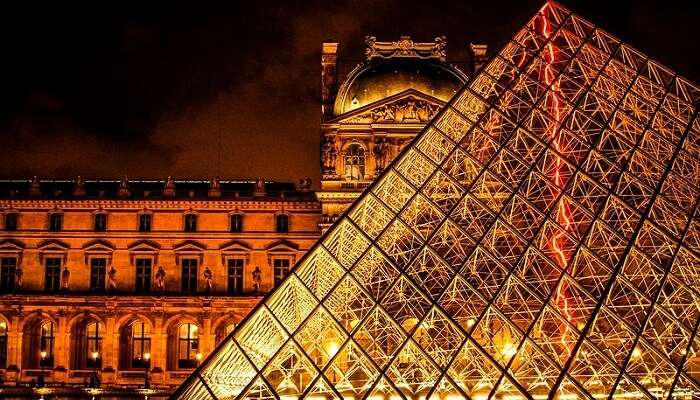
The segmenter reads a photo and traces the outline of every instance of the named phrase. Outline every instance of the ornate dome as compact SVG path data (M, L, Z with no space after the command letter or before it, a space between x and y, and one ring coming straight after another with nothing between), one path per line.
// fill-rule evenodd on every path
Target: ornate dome
M435 59L394 58L368 61L355 68L349 75L339 90L334 106L334 115L339 115L409 89L414 89L447 102L466 81L466 75L456 68Z

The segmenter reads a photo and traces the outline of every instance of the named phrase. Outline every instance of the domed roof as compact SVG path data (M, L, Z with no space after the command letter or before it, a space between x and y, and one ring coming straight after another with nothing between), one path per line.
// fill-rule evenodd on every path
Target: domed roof
M458 69L438 60L432 59L392 58L394 59L376 60L370 61L360 65L352 71L339 90L334 107L334 115L339 115L409 89L414 89L447 102L456 92L466 80L466 76Z

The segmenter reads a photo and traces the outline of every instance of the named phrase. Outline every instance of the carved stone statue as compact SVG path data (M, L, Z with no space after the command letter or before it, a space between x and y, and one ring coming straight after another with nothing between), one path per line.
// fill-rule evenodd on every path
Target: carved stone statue
M68 292L70 288L69 289L70 281L70 272L66 265L61 273L60 280L60 290L66 292Z
M129 197L130 193L129 188L129 181L127 175L124 175L121 180L119 185L118 194L119 197Z
M156 290L159 291L165 291L165 279L166 273L163 267L159 265L159 269L156 273L155 278Z
M39 196L41 195L40 182L39 178L37 176L33 176L31 182L30 191L30 195L33 196Z
M261 272L259 266L256 266L255 270L253 271L252 272L253 286L253 290L256 294L260 291L261 283Z
M107 289L110 291L115 291L117 288L117 276L116 278L117 271L113 265L112 265L109 270L107 276Z
M85 183L82 177L79 175L76 179L74 186L73 193L74 196L83 196L86 194L85 189Z
M221 197L221 191L220 180L218 176L213 176L215 177L212 177L209 183L209 188L208 195L211 197Z
M203 275L205 280L205 290L208 294L209 293L213 291L213 274L210 268L206 267L205 271L204 269Z
M377 173L381 172L386 168L388 159L389 147L390 146L386 138L380 137L375 140L374 149L374 157L375 155Z
M336 161L338 153L335 144L334 138L328 137L324 137L324 141L322 145L322 161L323 173L332 175L336 173Z
M172 177L168 176L165 183L163 195L166 196L171 197L175 195L175 183Z
M23 270L21 266L22 265L17 265L17 267L15 271L15 281L16 287L17 289L21 289L23 284Z
M299 185L301 192L303 192L305 193L310 191L312 181L311 180L309 177L305 177L301 179L300 180L300 185Z

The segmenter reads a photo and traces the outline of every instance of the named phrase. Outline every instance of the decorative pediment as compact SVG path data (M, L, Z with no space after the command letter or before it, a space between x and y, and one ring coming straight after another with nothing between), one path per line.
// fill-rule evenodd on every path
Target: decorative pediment
M176 263L180 265L180 261L183 257L190 258L197 258L199 261L200 266L203 261L203 254L206 249L206 245L196 241L192 240L187 240L175 245L173 249L175 253L176 259Z
M188 240L178 244L173 247L173 249L176 253L181 252L202 252L206 250L206 245L196 241L192 240Z
M112 254L115 248L113 244L105 240L99 239L88 242L83 247L85 255L85 263L88 264L90 257L104 257L108 258L108 264L111 264Z
M21 242L17 240L11 239L6 239L1 241L0 242L0 252L21 252L25 247L24 243Z
M137 257L151 257L153 260L153 265L157 264L158 256L160 249L160 245L154 241L146 240L142 240L131 243L128 247L130 257L130 261L133 266Z
M42 252L66 252L70 249L70 245L60 240L50 239L51 240L46 240L39 243L36 247Z
M160 245L156 242L148 240L142 240L131 243L128 247L129 252L156 252L156 253L160 251Z
M107 241L101 239L97 239L87 243L83 246L83 250L87 252L111 252L115 249L114 245Z
M299 250L299 245L295 243L288 240L281 240L270 243L265 249L269 252L295 252Z
M413 89L408 90L367 105L337 117L333 122L354 124L381 123L397 124L406 123L412 123L425 124L432 118L445 103L434 97Z
M232 240L223 244L219 247L221 255L222 263L224 265L226 265L226 258L245 258L246 261L248 261L252 247L249 243L239 240Z

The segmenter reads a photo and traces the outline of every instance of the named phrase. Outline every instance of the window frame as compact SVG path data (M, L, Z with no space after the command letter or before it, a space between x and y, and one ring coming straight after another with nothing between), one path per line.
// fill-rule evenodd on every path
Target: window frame
M199 352L199 333L200 327L196 323L190 322L186 322L179 325L177 329L177 369L189 369L196 368L197 364L196 354ZM183 338L182 331L182 327L186 327L186 336ZM183 359L183 343L185 347L186 358ZM191 328L192 326L196 327L194 336L192 335L193 331Z
M153 228L153 213L149 212L140 212L137 217L137 228L138 232L146 233L148 232L152 232ZM144 218L148 219L147 220L147 224L144 224Z
M130 336L131 346L130 367L133 369L146 369L150 368L151 361L149 357L148 361L144 359L144 354L151 352L151 337L150 326L147 330L148 325L142 321L132 323ZM141 327L140 335L135 334L135 327L140 325ZM136 359L136 349L138 348L139 357Z
M44 258L43 266L44 268L44 292L51 293L56 293L60 291L60 278L61 272L63 265L63 257L48 256ZM58 265L49 265L49 263L55 261L53 260L58 260ZM51 270L48 268L51 267Z
M290 215L286 213L277 213L275 216L275 232L278 233L289 233L290 231ZM284 225L281 230L280 222L281 220L285 220Z
M138 293L150 293L152 290L153 268L154 262L154 257L143 257L136 256L134 259L134 290Z
M242 233L244 229L244 214L242 213L236 212L238 213L234 213L230 214L229 219L229 232L232 233ZM234 218L239 219L239 223L235 224L234 223ZM237 227L236 229L234 228Z
M245 271L247 260L245 257L228 257L226 260L227 294L234 295L239 295L244 294L245 288ZM232 269L240 270L240 275L234 272L232 275ZM231 265L233 264L241 264L239 265ZM231 285L233 281L234 285Z
M13 232L18 230L19 212L15 211L7 211L4 216L4 220L3 229L8 232ZM12 226L8 225L8 221L12 221Z
M189 212L184 215L183 220L183 231L186 232L197 232L198 228L198 215L193 212Z
M106 212L105 212L99 211L101 212L95 212L93 216L93 231L96 232L106 232L107 230L108 216ZM103 219L102 224L102 226L98 226L98 219Z
M198 292L198 275L200 259L196 257L182 257L180 260L181 293L193 294Z
M0 368L7 368L8 352L9 336L8 338L9 324L7 321L0 319Z
M90 369L95 368L102 368L102 353L101 348L103 340L103 336L104 326L100 329L101 322L94 320L89 322L85 326L85 338L84 342L85 354L85 366ZM94 360L92 356L93 351L98 352L98 357ZM90 329L90 327L94 325L95 327L94 336Z
M0 256L0 293L9 293L13 292L17 289L16 284L16 273L19 262L19 258L16 256ZM6 263L6 260L14 260L14 264Z
M273 272L273 281L274 287L278 287L279 285L285 278L288 275L291 268L291 259L288 257L272 257L271 260ZM279 264L287 264L285 265L277 265Z
M44 320L39 325L39 351L36 356L39 357L39 367L53 367L54 363L54 355L56 334L55 333L55 324L50 320ZM48 335L45 335L44 326L48 324L50 327ZM47 356L42 359L39 353L46 350Z
M367 163L367 149L361 144L357 142L351 142L346 148L343 155L343 171L346 178L352 181L361 181L365 179ZM353 167L357 167L358 177L354 176Z
M61 232L63 229L63 213L59 211L53 211L49 213L48 220L48 231L53 232Z
M108 259L107 257L100 257L96 256L94 257L90 257L90 291L98 291L100 292L106 290L106 278ZM101 261L104 265L98 265Z

